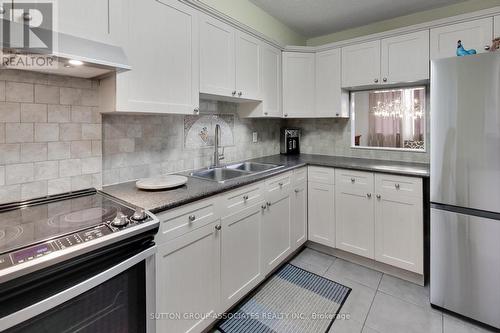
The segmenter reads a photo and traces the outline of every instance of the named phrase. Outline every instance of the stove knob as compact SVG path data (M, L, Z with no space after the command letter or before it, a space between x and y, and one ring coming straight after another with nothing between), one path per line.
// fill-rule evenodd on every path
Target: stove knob
M118 227L122 227L128 224L129 222L127 218L128 217L122 214L120 214L116 216L111 223L113 226Z
M144 209L140 208L137 208L134 213L132 217L133 220L137 221L141 221L147 218L147 215Z

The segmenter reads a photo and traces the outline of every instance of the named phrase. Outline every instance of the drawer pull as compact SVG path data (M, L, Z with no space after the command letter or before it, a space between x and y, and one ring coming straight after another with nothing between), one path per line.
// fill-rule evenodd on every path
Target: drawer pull
M380 200L381 199L381 195L379 193L378 195L377 193L376 198Z
M400 184L395 184L395 187L398 191L400 188Z
M372 194L371 193L367 193L366 195L369 200L372 196Z
M294 190L295 193L298 193L302 190L297 189Z
M248 195L244 195L243 198L244 202L245 201L249 199L249 196Z
M351 178L351 183L355 184L353 183L355 183L355 178Z
M196 216L194 215L190 215L188 218L190 222L193 222L196 218Z
M284 184L281 182L277 184L281 187L283 187Z
M267 207L269 207L273 204L270 202L268 202L266 203Z
M264 211L267 207L267 205L266 204L262 204L261 207Z
M221 229L221 225L216 225L215 228L216 231L220 231Z

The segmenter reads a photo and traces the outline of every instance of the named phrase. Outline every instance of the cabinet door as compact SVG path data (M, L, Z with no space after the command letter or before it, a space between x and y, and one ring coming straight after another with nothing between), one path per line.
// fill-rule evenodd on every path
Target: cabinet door
M235 54L235 86L238 97L253 99L260 99L260 48L261 48L259 40L241 31L236 31Z
M195 109L199 107L198 50L198 24L197 13L194 9L175 0L147 1L129 1L129 21L128 38L125 49L131 66L133 70L117 74L116 92L117 96L117 111L193 114Z
M57 18L57 31L87 39L103 42L109 42L109 30L108 19L109 11L114 9L108 5L108 1L98 0L56 0L57 10L59 14ZM89 18L92 18L90 25Z
M423 275L423 199L418 197L384 194L386 195L377 195L375 206L375 260Z
M264 272L266 274L279 265L291 252L291 194L288 192L282 195L270 195L268 201L269 205L265 211L262 228L262 249Z
M217 222L198 229L158 247L158 252L156 256L156 296L158 313L182 314L186 313L205 314L217 314L220 308L220 232L215 229ZM157 332L200 332L208 326L212 320L208 318L182 318L175 320L157 320Z
M316 81L315 116L317 117L342 117L341 88L341 49L334 49L332 50L316 53Z
M312 182L308 182L308 239L315 242L329 246L335 247L335 214L334 185Z
M291 243L292 251L298 248L307 241L307 217L308 211L307 207L308 203L307 186L307 182L303 182L295 186L292 194L291 207Z
M283 52L283 109L284 117L314 117L315 81L315 53Z
M281 50L278 49L266 44L263 44L261 50L261 95L263 102L263 116L280 117L282 116L281 103L281 87L282 83L281 72Z
M341 186L337 185L335 194L336 208L336 247L355 254L373 259L374 257L374 211L373 200L370 194L365 191L347 186Z
M494 17L494 38L500 37L500 15Z
M479 53L486 52L484 47L491 44L493 27L493 18L485 18L482 19L435 28L430 30L430 55L431 59L447 58L456 56L457 41L461 40L466 49L475 49Z
M353 45L342 48L342 87L352 87L377 84L380 79L380 42L379 40Z
M224 308L228 309L253 288L263 279L261 259L261 228L263 213L260 203L232 215L222 219L222 260L221 264L222 280L222 300Z
M381 67L382 83L388 83L411 82L429 79L429 31L425 30L409 34L383 39L381 42Z
M224 96L232 96L232 92L235 91L235 30L228 25L207 15L200 14L200 92L203 93Z

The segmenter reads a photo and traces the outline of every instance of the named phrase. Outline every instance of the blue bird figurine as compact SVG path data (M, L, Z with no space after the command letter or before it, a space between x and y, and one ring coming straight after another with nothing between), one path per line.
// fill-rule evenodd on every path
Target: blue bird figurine
M462 56L473 55L477 53L475 49L471 49L467 50L463 47L461 40L458 40L457 45L456 55L458 56Z

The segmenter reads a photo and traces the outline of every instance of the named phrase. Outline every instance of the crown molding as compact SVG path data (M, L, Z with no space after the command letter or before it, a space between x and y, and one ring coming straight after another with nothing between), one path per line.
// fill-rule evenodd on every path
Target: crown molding
M244 24L237 20L229 16L206 4L198 0L177 0L196 9L204 13L222 21L259 39L281 50L285 49L285 45L284 45L272 38L256 30L249 26Z

